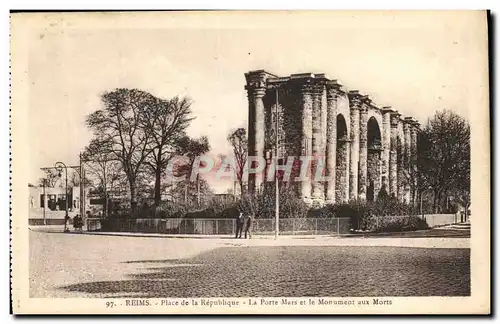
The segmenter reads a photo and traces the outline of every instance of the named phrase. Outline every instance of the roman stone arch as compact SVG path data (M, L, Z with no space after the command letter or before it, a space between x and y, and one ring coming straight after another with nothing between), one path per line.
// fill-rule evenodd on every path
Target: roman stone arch
M367 163L367 201L375 201L382 185L381 176L381 168L382 162L381 158L382 148L382 133L379 122L378 122L374 115L368 119L367 130L367 146L368 150Z
M382 144L385 140L385 135L383 129L383 118L382 114L379 109L376 109L372 107L372 108L368 110L368 112L367 117L369 121L371 118L375 119L378 125L380 130L381 142Z
M344 202L348 201L349 194L348 189L349 191L348 181L349 183L349 142L348 123L343 113L337 114L336 122L337 138L336 161L336 198L335 196L337 202Z
M270 163L276 145L275 136L270 136L271 131L276 124L273 120L273 108L276 104L276 89L279 89L279 104L282 108L278 117L279 151L280 156L296 157L301 156L327 156L326 162L329 176L334 174L335 180L329 177L325 185L324 181L314 180L309 176L293 182L304 201L311 202L311 197L315 196L315 201L326 200L330 202L345 202L350 198L376 200L381 190L385 185L387 194L396 196L401 200L411 196L408 180L410 174L409 168L402 162L415 160L417 124L409 117L402 118L401 114L387 106L379 109L371 99L357 90L350 91L335 80L327 78L324 74L306 73L294 74L281 77L263 70L258 70L245 73L248 102L248 156L263 157ZM262 174L250 174L248 181L248 192L254 193L264 185ZM298 158L292 173L293 180L303 170ZM312 173L313 163L306 171Z
M350 115L349 100L347 94L344 93L337 98L337 114L342 114L345 120L347 128L347 133L349 139L350 137L350 131L351 133L350 126Z

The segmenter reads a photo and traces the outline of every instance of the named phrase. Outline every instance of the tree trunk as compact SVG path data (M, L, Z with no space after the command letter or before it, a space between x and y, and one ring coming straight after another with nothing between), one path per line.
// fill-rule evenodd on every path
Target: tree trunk
M442 205L443 207L442 198L442 194L441 190L439 190L437 195L437 199L438 213L442 213L442 208L443 210Z
M197 205L199 209L201 204L200 197L200 187L199 178L199 174L198 174L196 179L197 191Z
M434 189L433 194L433 209L434 213L438 213L437 207L438 205L439 197L439 193L438 189Z
M104 217L107 217L108 213L108 207L107 192L107 188L106 169L106 162L105 162L103 170L103 178L104 200L103 213Z
M161 201L161 172L160 168L157 168L155 171L155 207L157 207L160 205Z
M130 190L131 208L132 212L135 212L137 208L137 204L136 189L136 185L135 180L129 180L130 184Z

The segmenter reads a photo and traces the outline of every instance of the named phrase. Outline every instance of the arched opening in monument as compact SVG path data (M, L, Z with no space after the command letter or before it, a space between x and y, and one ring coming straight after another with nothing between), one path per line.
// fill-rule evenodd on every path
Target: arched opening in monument
M368 148L367 167L367 201L375 201L377 198L382 185L381 172L381 154L382 150L381 139L381 134L379 125L375 117L371 117L368 121L367 130L367 144Z
M336 162L336 184L335 188L336 202L344 202L348 201L348 164L349 145L347 128L347 124L343 114L338 114L336 123L337 135Z

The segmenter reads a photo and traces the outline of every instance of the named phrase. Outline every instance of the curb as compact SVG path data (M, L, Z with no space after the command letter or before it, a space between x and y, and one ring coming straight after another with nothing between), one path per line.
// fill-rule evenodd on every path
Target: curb
M105 236L128 237L133 237L182 239L192 239L246 241L245 238L237 239L232 235L208 235L186 234L171 234L151 233L129 232L96 232L90 231L76 232L72 230L69 232L65 233L61 230L54 230L49 229L43 230L39 228L29 228L29 230L36 232L58 234L83 235ZM420 237L404 236L407 234L419 234L428 230L420 230L418 231L393 232L381 233L359 233L341 234L319 235L309 235L305 236L295 235L281 235L278 237L282 239L301 240L332 239L356 238L360 239L373 238L392 238L396 239L407 238L465 238L461 235L439 236L424 236ZM255 235L255 233L251 239L268 240L275 240L274 235ZM456 230L456 232L467 232L464 230ZM446 229L451 232L453 229Z
M238 239L231 235L201 235L187 234L185 235L145 233L123 232L89 232L85 231L81 232L70 231L65 233L61 230L56 231L54 230L39 230L30 228L31 231L45 233L58 234L81 235L107 236L128 237L136 237L159 238L191 239L206 239L219 240L224 239L245 242L247 239L242 238ZM325 238L337 238L340 236L334 235L319 235L301 236L283 235L279 238L299 240L311 240ZM257 235L253 235L252 239L257 239L274 240L274 235L269 235L263 236Z

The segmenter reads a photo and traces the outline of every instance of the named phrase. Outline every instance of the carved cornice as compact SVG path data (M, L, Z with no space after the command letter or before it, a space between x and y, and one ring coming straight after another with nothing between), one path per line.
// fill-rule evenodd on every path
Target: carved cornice
M312 78L301 78L293 81L295 85L302 95L310 95L314 93L315 89L315 84L316 83L312 82Z
M404 124L408 126L414 125L413 124L414 121L412 117L405 117L404 120Z
M253 71L246 73L245 74L246 81L247 83L245 87L246 90L263 89L267 88L266 87L266 82L267 78L276 78L278 77L274 75L263 70L256 70L258 71Z
M386 114L390 114L394 112L394 111L391 106L383 106L381 110L384 115Z
M340 96L345 94L345 92L342 88L342 85L336 80L328 80L327 82L326 80L327 98L329 100L334 100L338 98Z
M399 123L401 114L399 112L395 111L392 111L390 117L391 127L397 127Z
M371 106L372 102L369 96L365 95L363 97L362 95L360 101L361 99L360 112L362 113L366 113L368 112L368 108Z
M352 90L348 92L349 104L350 109L360 109L361 105L361 103L362 95L360 95L358 90Z
M314 79L312 83L313 85L313 91L315 95L321 95L324 93L325 87L325 80L320 80Z
M360 94L358 90L347 91L337 80L330 80L322 73L306 73L294 74L284 77L279 77L264 70L258 70L245 73L246 83L245 89L248 91L249 98L257 98L265 95L267 89L274 89L277 87L285 87L292 91L297 91L302 95L311 95L315 101L318 94L323 95L326 88L326 96L329 103L341 96L348 96L350 110L357 110L365 114L371 107L384 115L384 119L389 115L391 127L397 127L401 121L404 126L410 127L411 132L420 130L420 124L411 117L402 118L401 114L394 110L389 106L385 106L381 108L377 107L373 101L367 96Z

